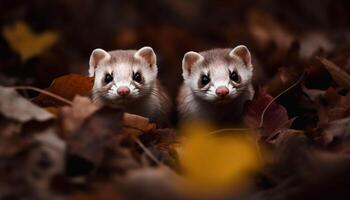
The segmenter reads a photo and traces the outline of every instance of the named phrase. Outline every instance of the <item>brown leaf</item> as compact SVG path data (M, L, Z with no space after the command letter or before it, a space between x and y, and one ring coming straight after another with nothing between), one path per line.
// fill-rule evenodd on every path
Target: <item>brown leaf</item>
M279 94L280 93L285 90L296 82L300 77L300 73L297 69L293 68L292 68L283 67L279 68L277 73L264 87L264 88L266 91L268 93L274 96Z
M284 129L277 133L276 136L269 141L271 143L277 145L275 146L279 146L284 142L290 137L296 136L299 135L304 134L304 131L291 129Z
M334 81L340 86L347 89L348 90L350 90L350 75L345 71L338 66L332 62L324 58L320 57L318 58L325 67L330 73L333 78Z
M95 164L99 164L104 156L104 151L107 146L112 143L113 145L113 135L119 132L122 124L122 114L121 110L105 107L98 110L88 117L76 131L69 136L68 141L69 149L69 153L72 155L78 156L87 160Z
M132 114L126 113L124 113L123 120L123 133L125 134L129 134L135 136L141 135L141 134L153 131L156 129L156 124L152 123L149 122L151 121L147 118L140 116Z
M328 122L346 117L350 116L350 102L349 104L350 98L350 93L345 96L342 96L337 93L335 89L331 88L329 88L326 92L323 100L326 101L326 104L321 102L318 104L320 105L318 110L319 116L321 122Z
M67 138L67 137L78 129L86 118L96 111L99 108L94 104L93 104L89 98L80 96L78 94L73 100L73 105L71 106L66 106L61 109L61 117L60 115L61 120L62 134L63 138Z
M4 119L0 116L1 121L0 126L0 157L4 158L5 157L11 157L15 155L30 146L33 145L33 140L30 138L22 138L21 139L20 134L22 127L22 125L15 121L14 120Z
M272 102L269 107L266 111L264 116L264 120L260 128L261 118L264 110L269 103L273 100L272 96L271 96L262 89L258 89L256 92L252 101L247 103L243 117L245 124L249 127L257 132L260 136L264 137L268 137L278 131L289 128L291 124L292 120L289 120L287 112L285 108L275 102Z
M90 192L80 191L70 196L71 197L66 199L70 200L123 200L121 193L119 187L115 187L117 186L114 184L99 184L94 190Z
M93 86L94 80L94 78L76 74L72 74L63 76L60 77L55 79L47 90L48 91L60 96L66 99L71 101L74 99L75 95L88 96ZM44 94L41 94L34 98L33 101L41 106L45 107L54 106L60 106L64 105L62 102L48 96Z
M265 12L257 11L251 12L248 18L248 28L250 32L255 40L258 46L263 49L268 47L272 43L276 45L278 50L276 54L282 55L287 52L288 49L292 43L294 41L295 37L273 17L269 13Z
M346 118L345 118L337 120L330 122L324 130L322 135L323 141L326 145L329 144L334 141L335 138L337 138L341 141L344 141L345 139L349 139L350 131L350 117Z
M304 85L303 90L309 97L311 101L313 101L318 113L319 123L321 125L325 125L332 121L340 119L346 117L350 116L350 103L349 105L350 97L350 93L345 96L340 96L334 88L328 88L327 90L323 91L322 90L308 89Z
M176 130L167 128L169 129L157 129L151 132L146 133L142 134L139 138L143 142L145 146L147 146L152 153L157 159L158 160L172 167L177 168L178 166L178 159L177 161L178 156L177 153L176 148L180 146L180 143L177 137L177 135Z
M37 144L35 148L29 150L29 153L25 164L24 162L26 177L29 185L35 190L39 192L40 190L40 195L47 199L51 199L53 194L51 190L51 182L53 177L59 174L62 174L64 170L65 162L66 143L57 136L54 128L51 127L35 135L34 139Z

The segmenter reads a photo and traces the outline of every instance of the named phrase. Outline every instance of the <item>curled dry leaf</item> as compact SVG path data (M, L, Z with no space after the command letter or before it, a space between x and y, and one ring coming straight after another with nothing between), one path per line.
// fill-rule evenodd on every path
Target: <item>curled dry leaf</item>
M47 90L48 91L60 96L68 100L72 101L76 95L87 96L89 95L91 90L93 86L94 78L76 74L72 74L63 76L60 77L55 79ZM32 100L34 101L34 102L43 107L57 106L61 106L65 104L64 103L58 100L48 96L44 94L40 94Z
M347 89L348 90L350 90L350 75L345 71L331 61L321 57L317 57L329 72L333 78L334 81L340 86Z
M0 86L0 111L3 116L9 119L11 119L22 123L27 122L31 120L40 121L40 122L49 120L54 118L54 115L53 115L45 110L35 105L26 99L21 96L12 88L4 87Z

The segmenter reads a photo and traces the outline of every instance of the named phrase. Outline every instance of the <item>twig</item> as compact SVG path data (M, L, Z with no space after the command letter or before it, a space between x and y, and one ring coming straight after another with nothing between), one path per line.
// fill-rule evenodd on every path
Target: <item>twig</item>
M138 144L148 157L154 161L157 165L162 166L163 166L163 165L149 150L137 137L133 137L134 141Z
M30 86L12 86L11 88L17 89L20 90L32 90L46 95L61 101L69 105L73 105L73 102L67 99L53 93L42 89Z
M218 133L231 131L232 132L246 132L250 130L246 128L226 128L224 129L219 129L211 132L206 135L209 135L218 134Z
M169 167L165 165L157 159L143 143L136 137L132 137L135 142L136 142L149 158L155 162L158 166L164 169L177 176L176 172L174 171Z
M260 138L256 137L254 139L254 144L258 154L259 160L262 161L263 159L263 157L259 143L259 139Z
M272 99L264 109L262 113L260 121L259 128L262 128L263 126L263 125L265 114L268 109L275 100L279 98L279 97L287 92L293 88L300 83L303 79L306 73L304 71L303 73L299 79L293 84Z

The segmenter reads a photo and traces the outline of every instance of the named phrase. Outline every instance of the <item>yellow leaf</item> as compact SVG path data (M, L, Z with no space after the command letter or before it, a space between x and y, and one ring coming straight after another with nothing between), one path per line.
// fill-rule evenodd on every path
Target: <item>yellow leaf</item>
M183 128L183 134L188 135L184 139L182 148L179 152L180 163L184 173L185 177L192 185L201 189L201 191L214 191L218 189L225 189L225 186L241 185L248 179L249 173L257 169L260 165L259 154L255 144L249 134L235 131L223 134L209 134L211 128L204 123L191 123Z
M47 31L43 33L38 34L33 32L29 26L25 22L19 21L14 24L15 25L4 27L3 34L5 38L9 44L12 49L20 55L23 62L31 58L39 55L50 47L57 42L58 37L57 33L51 31Z

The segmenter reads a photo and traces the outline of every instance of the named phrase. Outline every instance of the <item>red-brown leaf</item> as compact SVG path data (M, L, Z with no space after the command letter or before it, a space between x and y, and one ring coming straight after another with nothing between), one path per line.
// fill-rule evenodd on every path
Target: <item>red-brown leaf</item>
M277 131L289 128L291 124L291 121L288 116L286 109L282 106L274 102L269 106L264 115L264 119L261 127L260 128L261 118L263 112L266 107L274 98L271 96L262 89L256 90L256 92L254 97L252 101L248 102L246 106L245 111L243 118L246 125L252 129L257 131L260 136L267 137L276 132Z

